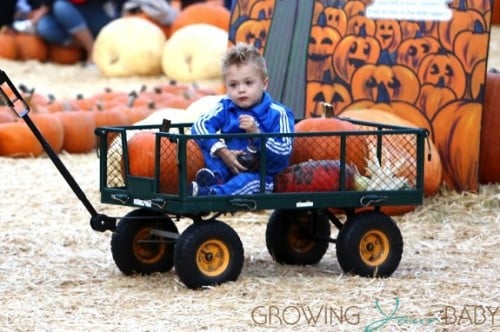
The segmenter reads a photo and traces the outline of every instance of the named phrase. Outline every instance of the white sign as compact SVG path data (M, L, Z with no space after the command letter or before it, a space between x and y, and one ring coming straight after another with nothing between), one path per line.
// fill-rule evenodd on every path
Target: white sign
M452 17L452 12L448 5L449 0L375 0L372 4L366 7L366 17L373 19L391 19L404 20L427 21L449 21Z

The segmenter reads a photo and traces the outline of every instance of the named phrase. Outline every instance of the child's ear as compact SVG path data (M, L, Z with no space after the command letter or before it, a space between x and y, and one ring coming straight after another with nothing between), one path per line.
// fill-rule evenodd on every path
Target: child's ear
M269 79L270 78L266 77L263 82L264 84L263 83L264 87L264 91L268 89L267 88L269 83Z

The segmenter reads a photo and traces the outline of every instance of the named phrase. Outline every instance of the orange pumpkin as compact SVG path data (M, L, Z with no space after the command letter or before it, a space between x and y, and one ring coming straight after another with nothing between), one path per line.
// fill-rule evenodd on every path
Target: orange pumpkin
M498 106L500 103L500 95L498 92L500 88L500 73L492 72L488 72L486 77L485 94L484 104L482 114L480 140L479 176L480 183L500 183L500 157L500 136L498 133L500 126L500 112L498 112Z
M0 124L0 155L12 157L36 157L41 155L45 152L40 143L31 130L24 121L19 120L12 122ZM31 119L45 139L55 152L60 152L63 144L63 128L61 122L54 118L48 114L30 114Z
M212 25L229 32L230 11L222 6L206 3L196 3L191 5L190 5L181 11L173 23L170 28L169 37L182 27L192 24L200 24L200 23Z
M19 60L37 60L41 62L45 62L48 58L48 47L46 43L38 36L33 34L21 33L17 33L15 38L18 55Z
M450 103L446 105L437 112L432 122L432 128L433 140L440 154L443 166L443 180L450 189L458 191L477 191L479 182L478 180L480 137L481 116L482 110L482 104L459 100Z
M68 65L77 63L83 60L84 51L80 47L68 46L64 46L53 44L48 45L48 58L47 60L54 63Z
M390 102L367 100L362 100L353 103L345 108L345 110L354 109L376 109L386 111L398 116L405 120L409 121L418 127L427 129L431 132L431 124L429 119L414 105L407 102L398 101Z
M341 140L340 136L324 136L319 135L315 136L294 137L294 141L290 163L295 164L312 160L335 160L340 159L341 147ZM322 132L341 132L358 131L360 127L350 122L331 117L324 117L320 118L311 118L303 119L295 125L295 132L299 133ZM365 156L367 155L368 147L364 136L348 135L346 139L346 156L345 160L347 164L356 166L360 172L365 170L366 164Z
M156 133L145 131L136 134L127 142L128 150L130 175L142 177L154 177L155 171L155 157ZM177 144L171 141L167 138L160 139L160 193L177 194L179 190L179 164L177 158ZM187 154L189 161L187 164L187 183L193 180L197 171L204 166L204 162L201 150L194 140L187 141Z
M94 133L95 125L94 117L92 112L82 111L66 111L64 112L52 113L61 120L64 131L64 139L63 150L69 153L87 153L93 150L96 144L96 137Z
M5 27L1 27L3 28L0 28L0 45L2 45L2 47L0 47L0 58L4 58L12 60L16 59L18 55L14 32Z

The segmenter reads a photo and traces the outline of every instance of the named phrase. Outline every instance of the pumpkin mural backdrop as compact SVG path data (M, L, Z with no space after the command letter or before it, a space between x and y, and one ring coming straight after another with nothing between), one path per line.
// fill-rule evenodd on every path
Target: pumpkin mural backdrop
M387 111L428 130L442 161L442 181L449 188L459 191L477 191L479 186L479 155L482 111L485 91L486 67L493 0L469 0L443 1L443 9L451 13L451 18L433 21L390 18L370 18L370 7L385 0L366 1L354 0L317 0L313 1L293 0L237 0L233 7L228 41L232 44L240 41L254 44L262 51L268 63L270 78L269 92L277 99L291 107L299 119L321 116L320 106L324 101L334 106L336 116L350 109L370 109Z

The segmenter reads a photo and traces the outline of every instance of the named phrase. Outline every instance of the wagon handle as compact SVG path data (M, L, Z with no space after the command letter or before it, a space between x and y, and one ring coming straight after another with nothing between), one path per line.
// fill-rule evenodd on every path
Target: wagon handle
M360 199L360 205L364 207L366 207L370 205L375 203L379 203L385 201L387 198L387 196L373 195L368 195L366 196L362 196Z
M101 231L105 227L113 227L114 219L98 213L74 178L54 150L41 133L29 116L30 108L28 104L23 98L17 89L4 71L0 69L0 95L7 105L18 117L23 119L29 128L35 136L53 163L76 195L91 215L91 225L93 229Z

